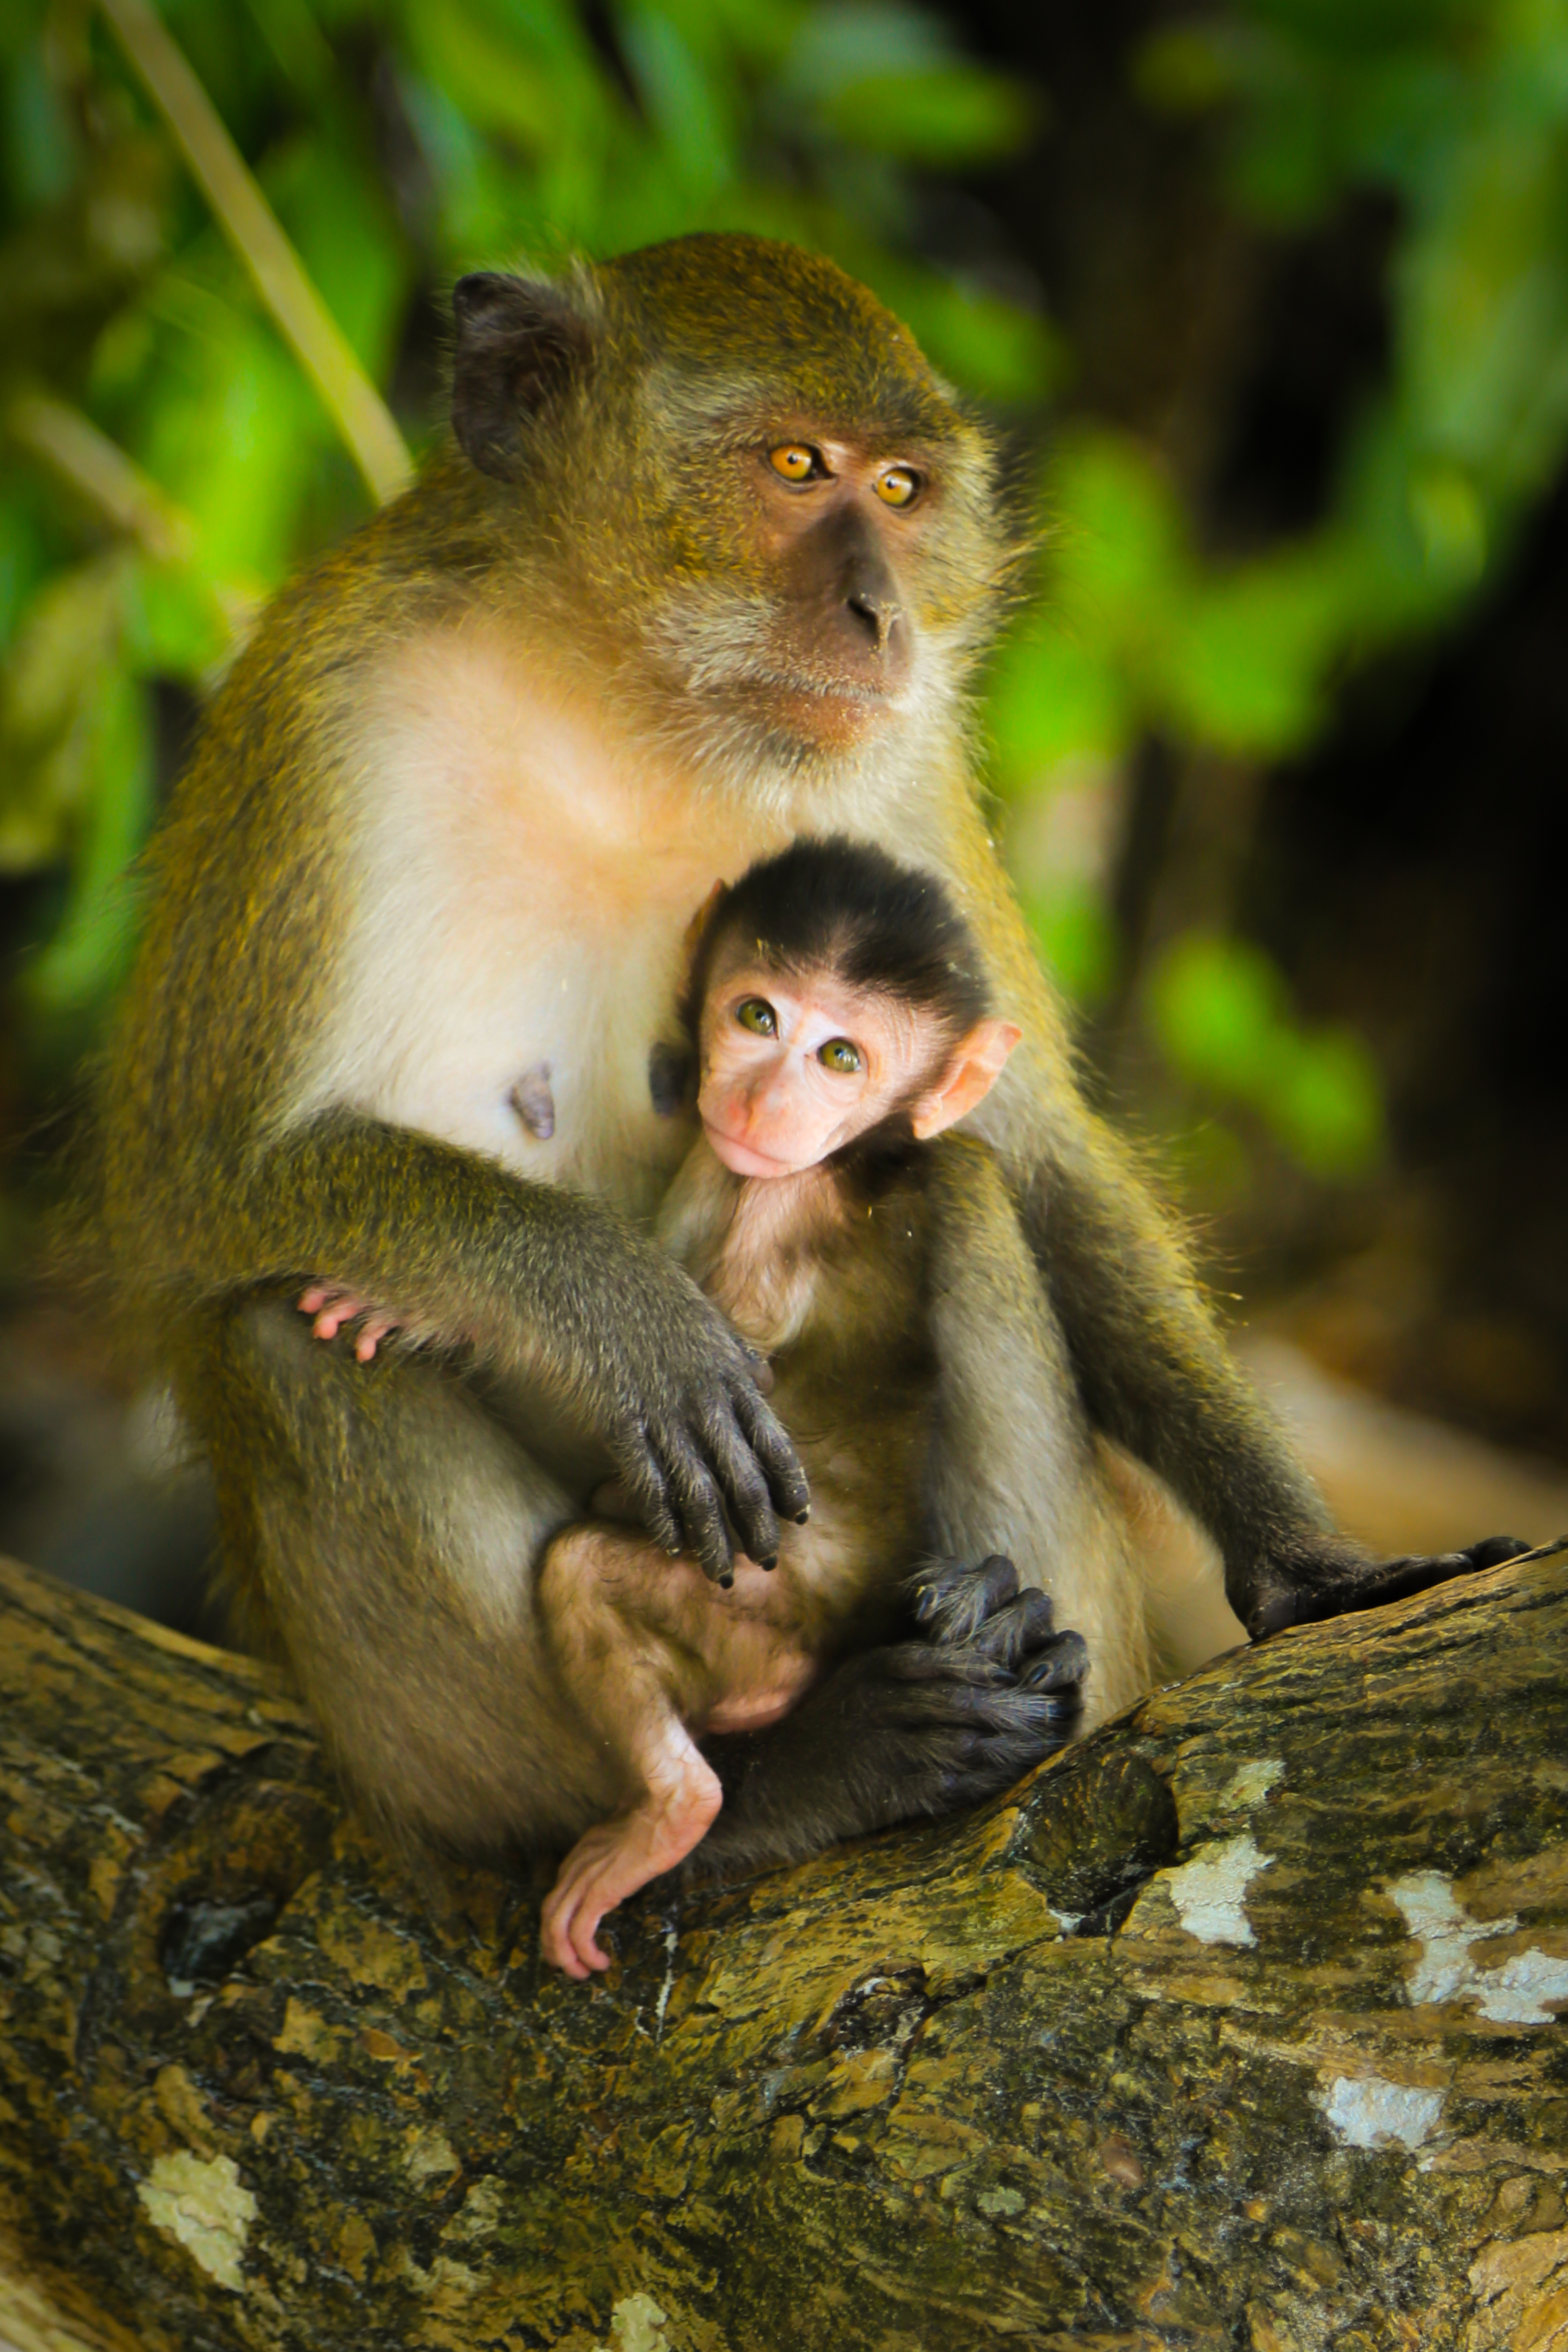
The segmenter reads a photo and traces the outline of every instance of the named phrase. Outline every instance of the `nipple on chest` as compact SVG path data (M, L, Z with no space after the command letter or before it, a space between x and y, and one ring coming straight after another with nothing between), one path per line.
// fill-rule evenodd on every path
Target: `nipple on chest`
M510 1089L510 1102L525 1131L534 1139L543 1141L552 1139L555 1128L555 1105L551 1082L551 1066L547 1061L535 1066L524 1074Z

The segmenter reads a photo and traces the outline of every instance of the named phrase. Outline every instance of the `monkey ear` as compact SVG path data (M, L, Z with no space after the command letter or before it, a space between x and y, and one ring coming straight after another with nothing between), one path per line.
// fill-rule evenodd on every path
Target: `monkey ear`
M918 1140L929 1139L961 1120L985 1097L1024 1034L1016 1024L994 1018L978 1022L954 1049L937 1085L918 1100L910 1117L911 1130Z
M515 478L521 468L528 424L586 362L593 346L591 331L564 291L547 281L531 281L496 272L474 272L458 280L452 297L455 339L451 418L458 443L474 467L500 479Z

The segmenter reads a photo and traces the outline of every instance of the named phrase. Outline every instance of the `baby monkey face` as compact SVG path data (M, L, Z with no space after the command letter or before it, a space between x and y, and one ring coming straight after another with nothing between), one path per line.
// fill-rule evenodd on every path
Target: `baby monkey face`
M858 988L829 968L781 970L734 949L720 954L712 971L701 1013L700 1112L712 1150L735 1173L754 1178L787 1176L815 1166L885 1121L901 1115L917 1140L933 1135L972 1108L988 1088L1019 1034L1011 1024L987 1021L956 1042L935 1012L889 991Z

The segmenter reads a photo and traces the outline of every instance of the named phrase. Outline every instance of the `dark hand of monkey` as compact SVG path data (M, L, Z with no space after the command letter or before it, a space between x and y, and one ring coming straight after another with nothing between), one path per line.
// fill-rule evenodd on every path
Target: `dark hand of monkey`
M910 1583L911 1618L920 1636L850 1657L789 1717L763 1733L705 1741L703 1749L725 1783L726 1802L700 1852L697 1866L760 1865L801 1858L835 1842L910 1820L960 1811L1004 1790L1077 1734L1089 1658L1081 1636L1055 1630L1049 1597L1020 1585L1011 1562L995 1556L975 1568L929 1561Z
M1435 1556L1412 1555L1378 1562L1341 1539L1325 1538L1315 1548L1297 1547L1277 1568L1271 1563L1257 1576L1244 1622L1255 1642L1295 1624L1314 1622L1409 1597L1456 1578L1495 1567L1521 1556L1531 1549L1522 1539L1500 1536L1478 1541L1463 1550Z
M809 1490L791 1441L761 1393L764 1362L679 1269L651 1255L645 1272L668 1279L658 1314L623 1315L601 1341L614 1407L605 1416L605 1435L618 1476L635 1515L667 1550L691 1552L710 1580L731 1580L736 1545L764 1568L774 1565L780 1542L777 1511L798 1522L808 1515Z

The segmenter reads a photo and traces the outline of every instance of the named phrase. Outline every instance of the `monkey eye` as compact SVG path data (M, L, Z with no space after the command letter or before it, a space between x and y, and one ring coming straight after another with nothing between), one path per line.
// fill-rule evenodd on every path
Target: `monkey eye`
M772 448L768 453L770 464L777 474L787 482L797 484L826 475L826 469L817 451L807 444L786 443Z
M914 500L920 487L920 477L910 468L900 466L888 468L877 478L874 485L878 497L893 508L906 508Z
M837 1037L828 1041L819 1048L816 1058L826 1069L840 1074L856 1074L863 1068L863 1058L858 1048L848 1038Z
M764 1036L777 1036L777 1020L774 1009L762 997L749 997L736 1007L735 1017L739 1024L754 1034Z

